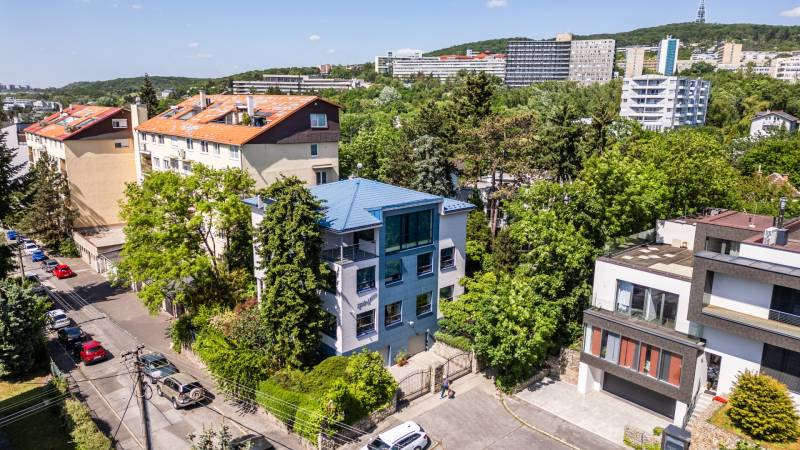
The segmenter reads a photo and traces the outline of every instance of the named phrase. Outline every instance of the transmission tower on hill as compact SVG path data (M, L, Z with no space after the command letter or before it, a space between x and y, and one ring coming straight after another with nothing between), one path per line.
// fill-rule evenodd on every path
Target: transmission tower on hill
M700 0L700 2L697 13L696 23L698 23L702 24L706 22L706 15L705 4L704 0Z

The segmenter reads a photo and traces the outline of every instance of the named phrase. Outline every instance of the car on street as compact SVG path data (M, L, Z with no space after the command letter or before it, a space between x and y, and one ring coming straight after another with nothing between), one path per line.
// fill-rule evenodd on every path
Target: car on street
M178 368L171 363L163 354L154 352L138 356L143 371L152 384L162 379L163 377L175 374L179 372Z
M66 348L68 352L78 357L82 349L82 344L88 341L86 333L77 326L69 326L58 330L57 336L60 343Z
M29 243L23 243L24 247L23 248L23 252L27 255L32 255L34 251L36 251L40 250L38 246L36 244L32 242L27 242Z
M361 449L364 450L421 450L425 449L429 446L431 441L421 426L412 421L408 421L382 433Z
M275 448L273 444L268 439L263 436L254 434L248 434L232 439L230 442L230 450L274 450Z
M164 377L156 387L158 395L166 398L171 402L174 409L179 409L201 401L206 397L206 391L198 381L189 375L182 373L177 373Z
M43 261L48 259L48 258L42 250L38 249L32 252L31 257L31 261L34 262L38 262Z
M41 263L41 267L45 272L50 273L52 272L55 267L59 265L58 261L57 261L53 259L47 259Z
M71 325L71 321L64 311L60 309L56 309L48 312L47 317L48 328L52 330L58 330Z
M63 279L71 277L75 275L69 266L65 264L60 264L54 267L52 272L54 276L59 279Z
M6 238L10 241L17 240L18 236L18 233L14 230L7 230L6 233Z
M86 364L88 364L102 361L108 358L108 352L104 348L99 341L93 340L82 343L80 352L79 353L80 359Z
M46 288L41 282L39 278L36 274L28 274L25 278L27 283L31 288L34 293L41 295L46 295Z

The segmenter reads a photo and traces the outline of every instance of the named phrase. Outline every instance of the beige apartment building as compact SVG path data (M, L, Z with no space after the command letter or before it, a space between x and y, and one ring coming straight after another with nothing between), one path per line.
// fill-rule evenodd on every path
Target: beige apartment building
M173 171L185 174L191 173L191 163L199 163L216 168L242 168L250 174L260 189L282 176L296 176L309 185L318 185L338 180L339 106L315 96L281 95L207 95L201 93L148 120L143 106L134 106L133 125L135 129L134 142L136 150L136 176L140 182L148 171Z
M30 161L34 162L45 154L56 160L59 169L66 177L69 183L71 199L78 212L73 236L84 260L102 273L107 267L107 258L104 253L118 251L124 241L121 230L123 225L119 215L119 202L123 197L125 184L136 180L130 112L122 108L87 105L71 105L66 109L52 115L25 129ZM98 236L102 236L102 243L94 242Z

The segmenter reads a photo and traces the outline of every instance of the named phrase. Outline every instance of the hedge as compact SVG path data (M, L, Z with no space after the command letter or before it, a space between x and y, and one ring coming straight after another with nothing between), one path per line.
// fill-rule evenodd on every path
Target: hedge
M468 338L461 336L455 336L445 333L441 331L437 331L434 335L435 340L439 341L445 344L458 349L468 352L472 350L472 342Z
M238 347L219 332L206 328L198 334L192 348L203 361L223 391L242 397L253 399L253 395L250 390L256 388L259 381L264 380L269 376L269 358L262 354Z
M68 427L72 441L75 445L76 450L109 450L113 448L111 440L100 431L92 419L88 408L82 402L72 399L67 399L62 409L65 421Z
M312 395L287 389L274 379L269 379L258 384L256 401L264 408L299 434L315 443L320 430L320 421L317 415L322 413L321 407Z

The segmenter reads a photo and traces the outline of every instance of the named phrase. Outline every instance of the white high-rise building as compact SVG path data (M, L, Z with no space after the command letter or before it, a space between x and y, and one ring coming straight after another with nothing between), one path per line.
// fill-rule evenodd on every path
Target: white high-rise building
M774 78L792 83L796 83L800 78L800 55L787 58L778 58L773 61L771 74Z
M690 126L703 125L705 122L711 82L700 79L693 79L684 77L655 75L644 75L639 77L625 78L623 82L620 116L635 120L641 123L644 128L655 131L660 131L682 126Z
M504 80L506 69L506 58L504 54L484 53L474 54L471 50L467 50L467 55L447 55L431 57L423 57L394 60L392 64L392 76L397 78L408 79L421 75L430 76L443 81L456 76L460 71L475 72L486 72Z
M604 83L611 81L613 70L616 44L614 39L604 39L600 40L572 40L569 68L569 80L579 82L583 84Z
M660 42L658 54L658 62L657 71L661 74L669 76L675 75L677 70L677 65L680 43L679 39L669 36Z

